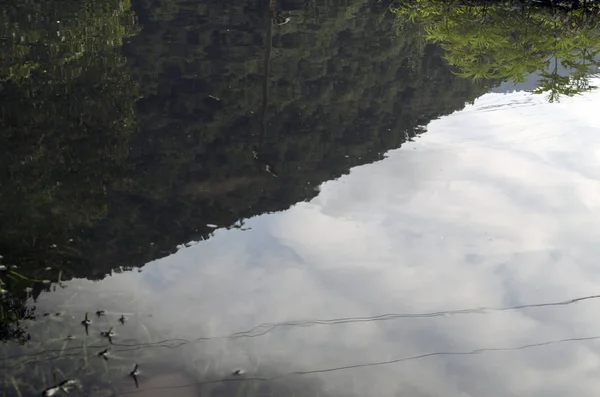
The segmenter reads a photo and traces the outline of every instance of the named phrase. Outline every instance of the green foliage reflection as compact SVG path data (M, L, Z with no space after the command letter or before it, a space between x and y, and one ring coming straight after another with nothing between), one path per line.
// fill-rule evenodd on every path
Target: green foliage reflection
M0 14L0 105L0 181L0 252L9 260L19 257L18 265L28 277L37 276L27 270L48 267L63 269L68 266L68 258L80 255L71 248L53 248L58 243L65 243L72 239L73 228L91 225L104 218L107 210L106 189L122 173L135 123L135 102L139 97L139 89L126 66L126 59L118 52L123 40L139 30L128 0L87 0L74 2L25 0L17 3L2 3Z
M5 4L0 10L0 35L3 39L0 54L0 81L22 81L31 77L34 72L61 80L77 77L83 70L78 62L84 58L98 56L107 50L120 46L124 38L135 34L138 29L128 0L112 0L65 2L58 1L48 2L33 0L23 0L16 4Z
M466 78L519 82L523 82L528 74L539 71L542 78L535 93L547 93L550 101L558 100L562 95L570 96L595 88L590 85L589 78L600 64L600 21L597 17L600 7L596 2L584 3L577 7L562 7L556 4L537 3L533 5L514 1L471 1L457 0L444 2L433 0L410 0L393 9L400 21L414 21L422 24L428 40L440 44L446 51L446 59L456 70L457 75ZM568 70L566 74L560 72L559 65Z

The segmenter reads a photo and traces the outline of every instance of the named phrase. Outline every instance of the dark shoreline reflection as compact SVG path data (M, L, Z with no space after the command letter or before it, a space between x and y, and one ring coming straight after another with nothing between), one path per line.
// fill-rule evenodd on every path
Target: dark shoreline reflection
M10 129L2 135L3 187L1 198L0 249L6 263L16 265L30 278L39 266L60 269L63 281L72 277L102 278L116 268L136 266L170 253L184 241L209 238L214 229L207 224L225 227L259 214L283 210L293 204L316 196L318 184L346 173L351 167L381 159L384 153L423 131L421 126L438 117L457 110L487 90L485 84L474 84L455 78L442 60L443 53L436 46L422 46L418 27L411 28L401 37L392 36L394 17L385 14L386 6L358 0L342 6L305 7L302 3L284 2L282 11L294 18L289 24L273 26L267 102L263 106L265 42L266 8L249 1L232 7L219 2L170 8L163 4L136 4L136 14L143 29L132 37L130 32L113 43L124 41L126 58L107 48L61 65L37 52L34 43L25 43L40 65L18 81L10 77L3 85L2 115ZM65 78L48 86L49 76L40 69L51 66ZM65 15L61 24L79 26L76 13ZM50 29L41 23L33 19L31 31ZM73 53L79 44L58 41L62 46ZM59 19L62 10L43 11ZM95 86L102 78L109 85L104 88ZM96 48L93 35L85 47ZM119 9L127 9L127 3L119 3ZM132 19L120 18L123 25Z

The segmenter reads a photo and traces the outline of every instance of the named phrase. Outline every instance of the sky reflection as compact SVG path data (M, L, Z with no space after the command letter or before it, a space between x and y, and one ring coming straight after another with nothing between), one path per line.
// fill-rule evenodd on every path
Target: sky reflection
M284 212L261 216L247 221L250 231L216 231L215 237L146 265L142 271L115 275L99 283L74 279L70 285L93 292L118 291L133 313L152 314L152 329L163 338L177 337L186 339L232 334L265 323L378 315L386 313L413 313L551 302L599 293L600 277L597 262L600 252L600 202L600 120L596 114L600 91L550 104L528 93L487 94L462 111L430 123L427 134L389 153L385 160L353 169L348 176L323 184L319 195L313 201L298 204ZM476 349L511 348L547 341L600 335L599 302L590 300L570 305L509 311L325 325L263 327L270 332L251 338L219 339L186 345L180 353L201 378L225 374L237 367L247 368L249 375L269 377L297 371L308 371L390 360L438 352L472 352ZM325 395L480 396L528 395L533 396L595 396L600 390L600 342L591 340L546 345L518 351L483 352L472 355L440 355L386 365L302 375ZM40 305L57 306L67 292L44 295ZM72 305L81 312L99 304L82 299Z

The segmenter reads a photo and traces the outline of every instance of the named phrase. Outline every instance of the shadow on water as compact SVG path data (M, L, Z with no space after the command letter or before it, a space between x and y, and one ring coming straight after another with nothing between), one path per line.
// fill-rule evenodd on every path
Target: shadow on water
M77 279L100 280L111 274L127 274L147 262L172 254L183 243L210 239L218 228L247 230L244 219L289 208L293 204L314 198L320 184L348 172L351 167L383 159L386 152L420 135L430 121L460 109L505 80L520 82L535 71L542 77L536 92L549 93L549 100L590 90L589 75L598 65L597 10L593 3L582 2L578 8L541 4L518 7L516 2L457 2L455 7L441 6L441 2L405 2L403 7L370 0L330 2L282 0L236 2L153 0L135 2L106 0L65 5L50 1L1 2L0 97L1 126L0 143L0 289L3 390L8 397L67 392L66 380L77 379L85 395L97 397L116 395L212 395L348 395L354 386L338 387L346 378L327 384L312 373L382 365L439 355L472 355L482 351L441 352L344 367L325 366L297 371L284 362L257 361L252 354L240 353L235 339L259 337L278 328L398 319L416 315L386 315L381 318L313 320L263 325L249 333L214 338L218 343L200 352L177 348L205 340L167 339L174 331L152 319L152 309L119 291L104 291ZM130 373L139 362L139 389ZM61 300L59 306L43 302L48 295ZM237 362L244 362L244 370L234 374ZM559 63L570 73L558 74ZM484 309L467 309L470 314Z

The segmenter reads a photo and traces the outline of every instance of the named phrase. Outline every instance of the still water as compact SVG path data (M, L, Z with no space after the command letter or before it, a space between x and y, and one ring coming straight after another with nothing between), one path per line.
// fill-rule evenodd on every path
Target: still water
M600 324L598 320L600 236L600 122L596 113L600 102L596 9L488 6L456 4L452 10L424 1L410 9L368 0L338 2L224 2L154 0L68 6L50 1L16 6L3 4L0 158L0 309L0 391L3 396L338 396L595 396L600 388ZM545 40L546 17L572 21L572 29L552 28L553 40Z

